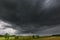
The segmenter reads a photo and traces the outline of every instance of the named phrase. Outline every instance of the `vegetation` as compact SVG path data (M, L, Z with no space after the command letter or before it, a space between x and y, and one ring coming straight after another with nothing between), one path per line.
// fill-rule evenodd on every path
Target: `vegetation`
M5 35L1 35L0 38L0 40L60 40L60 36L54 36L56 35L48 36L41 36L37 35L29 36L21 36L9 35L7 32Z
M51 35L54 36L60 36L60 34L54 34L56 35Z
M4 35L5 39L5 40L9 40L9 36L11 36L7 33Z

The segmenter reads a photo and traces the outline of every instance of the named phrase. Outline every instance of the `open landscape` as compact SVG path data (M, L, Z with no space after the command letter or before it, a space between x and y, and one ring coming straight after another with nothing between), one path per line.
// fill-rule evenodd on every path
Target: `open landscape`
M16 35L11 36L13 35L9 36L7 34L4 36L5 35L1 36L0 35L0 40L60 40L60 36L59 35L55 35L47 36L40 36L36 35L28 36L14 36Z
M0 40L60 40L60 0L0 0Z

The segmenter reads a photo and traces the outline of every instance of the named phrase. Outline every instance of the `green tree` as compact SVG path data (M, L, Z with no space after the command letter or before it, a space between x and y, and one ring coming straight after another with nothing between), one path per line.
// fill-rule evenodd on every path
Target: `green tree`
M15 36L15 40L18 40L19 38L19 36Z
M5 36L5 40L9 40L9 36L11 36L7 33L3 36Z

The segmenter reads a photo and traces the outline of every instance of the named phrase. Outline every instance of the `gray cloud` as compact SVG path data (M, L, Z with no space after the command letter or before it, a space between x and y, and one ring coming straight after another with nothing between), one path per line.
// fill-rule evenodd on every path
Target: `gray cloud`
M12 0L1 0L0 4L1 2L0 7L0 19L2 19L4 21L10 22L12 25L11 29L12 28L13 28L20 31L21 32L16 32L19 33L31 33L31 32L35 33L42 30L48 29L53 27L55 27L50 25L56 25L60 24L60 0L16 0L18 1Z
M40 32L40 34L60 34L60 25L57 25L52 28L49 28Z

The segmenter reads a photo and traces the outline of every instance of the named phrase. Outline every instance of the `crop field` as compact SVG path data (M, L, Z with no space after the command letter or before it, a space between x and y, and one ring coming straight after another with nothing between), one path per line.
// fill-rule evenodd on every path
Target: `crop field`
M4 37L0 37L0 40L60 40L60 36L44 36L37 38L35 35L34 39L32 36L18 36L17 38L13 37L9 37L9 39L7 39Z

